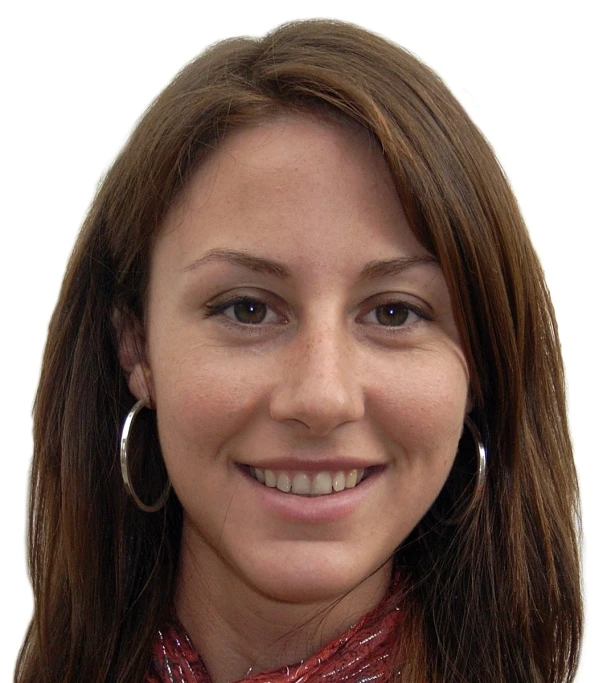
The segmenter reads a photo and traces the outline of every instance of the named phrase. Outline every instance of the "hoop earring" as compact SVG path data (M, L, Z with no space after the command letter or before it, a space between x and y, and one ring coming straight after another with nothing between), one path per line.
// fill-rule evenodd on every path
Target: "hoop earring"
M464 425L468 428L475 444L478 461L477 475L474 493L470 505L473 509L479 502L483 493L486 480L487 462L487 451L478 428L469 416L465 416Z
M155 512L161 509L164 505L170 492L171 484L169 480L161 495L156 502L150 505L143 503L137 495L132 484L128 466L128 453L129 439L132 425L139 412L144 408L150 406L150 398L143 398L134 405L128 414L124 422L121 434L120 445L120 455L121 471L125 489L127 493L139 509L145 512Z
M470 417L466 416L464 420L464 425L468 430L473 440L477 455L477 472L472 497L467 507L448 519L438 513L433 505L430 512L435 522L440 525L456 525L461 523L478 507L484 491L486 479L487 461L487 452L479 430Z

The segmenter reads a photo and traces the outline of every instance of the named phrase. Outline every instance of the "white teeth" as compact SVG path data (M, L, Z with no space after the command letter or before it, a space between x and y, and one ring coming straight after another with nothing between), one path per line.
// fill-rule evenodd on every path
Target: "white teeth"
M291 491L291 487L292 485L290 477L286 473L282 473L278 476L277 483L277 488L282 491L287 493Z
M345 474L341 471L336 473L335 477L333 479L332 485L333 489L337 492L344 490L346 485L346 481Z
M331 475L327 472L319 472L314 478L312 484L312 494L319 495L323 495L332 493L332 479Z
M345 487L348 488L352 488L356 486L357 482L358 475L358 471L354 469L355 470L351 470L346 478Z
M310 479L308 475L304 473L297 473L294 477L292 483L292 493L300 495L306 495L311 493L311 483Z
M270 488L276 488L285 493L292 493L297 495L312 496L328 495L334 492L340 492L348 488L353 488L362 481L365 475L365 469L344 471L329 472L325 471L316 473L298 472L289 474L285 471L262 470L258 468L250 467L250 473L253 478Z

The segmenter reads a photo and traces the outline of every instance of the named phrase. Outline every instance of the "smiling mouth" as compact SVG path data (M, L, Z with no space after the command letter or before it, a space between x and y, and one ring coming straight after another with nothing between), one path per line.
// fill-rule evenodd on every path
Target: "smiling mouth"
M371 467L364 469L310 472L262 469L243 465L240 467L259 483L269 488L275 488L282 492L307 497L317 497L339 493L347 489L351 489L356 487L376 470L381 469L380 467Z

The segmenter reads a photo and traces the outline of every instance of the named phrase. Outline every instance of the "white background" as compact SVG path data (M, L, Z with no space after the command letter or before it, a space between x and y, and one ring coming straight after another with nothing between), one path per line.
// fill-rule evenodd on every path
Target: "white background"
M1 88L0 127L0 309L2 318L0 341L0 431L2 438L0 629L0 682L12 680L13 663L33 608L25 563L25 528L27 480L31 449L31 410L47 326L74 239L99 180L147 105L185 63L213 41L236 35L260 35L285 20L320 16L354 21L408 48L439 72L492 143L516 193L544 267L557 312L567 371L570 419L583 497L587 620L585 643L577 683L597 683L599 632L599 510L597 448L594 430L598 417L597 323L598 171L598 23L594 0L550 1L393 0L389 2L338 0L287 0L276 4L258 0L239 2L167 1L22 2L0 11Z

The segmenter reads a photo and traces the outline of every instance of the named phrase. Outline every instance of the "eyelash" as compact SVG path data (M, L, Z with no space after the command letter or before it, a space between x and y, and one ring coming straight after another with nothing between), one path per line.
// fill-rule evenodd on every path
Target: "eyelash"
M255 323L242 322L230 316L226 315L227 311L232 311L237 304L255 304L266 306L268 315L268 311L274 311L273 307L259 298L247 296L241 296L225 301L206 304L206 318L220 316L226 318L226 323L237 328L245 328L248 332L257 333L263 326L271 323L262 321ZM378 309L388 308L394 306L407 311L407 320L399 325L386 325L382 324L376 325L383 330L392 334L402 331L421 320L432 321L432 316L419 307L400 300L392 300L373 306L362 318L376 313ZM413 315L417 316L416 320L408 320Z

